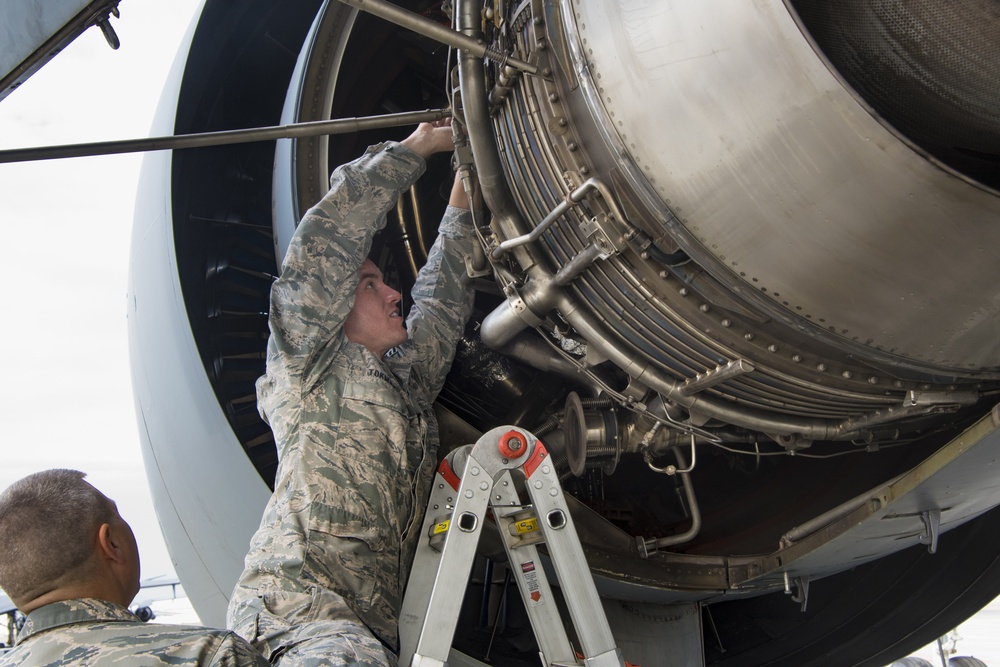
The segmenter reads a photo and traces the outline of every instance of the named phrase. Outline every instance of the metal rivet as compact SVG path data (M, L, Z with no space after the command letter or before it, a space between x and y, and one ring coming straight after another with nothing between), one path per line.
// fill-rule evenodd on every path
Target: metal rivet
M699 306L699 310L706 313L710 311L711 309L709 305L707 304L702 304Z
M868 379L868 383L874 385L879 383L879 378L875 376L870 376Z
M792 356L792 360L797 363L800 363L802 360L802 356L797 354Z
M778 347L774 344L772 344L767 347L768 351L772 353L776 353L778 351Z
M850 371L843 371L841 374L843 378L847 379L851 379L853 377L853 373Z
M816 366L818 371L824 372L828 369L827 368L826 364L821 363Z
M744 339L748 341L752 341L754 338L754 334L752 333L747 333L744 335Z
M722 326L726 327L730 327L732 323L731 320L727 319L723 319L721 322Z

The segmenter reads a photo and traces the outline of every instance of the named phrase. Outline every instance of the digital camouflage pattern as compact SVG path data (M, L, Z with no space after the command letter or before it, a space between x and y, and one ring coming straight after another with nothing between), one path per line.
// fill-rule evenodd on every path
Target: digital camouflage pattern
M388 652L381 642L356 617L340 595L314 587L310 593L288 592L267 592L247 604L250 611L239 633L255 637L254 646L263 654L269 656L273 664L288 667L396 667L395 655ZM340 615L342 620L331 620Z
M113 603L95 599L72 599L43 606L29 613L18 636L15 650L0 656L0 667L168 667L208 666L215 667L267 667L268 663L259 653L233 632L192 626L182 626L145 623L127 609Z
M474 238L470 212L449 207L441 223L438 237L412 291L413 305L406 320L410 340L381 359L344 336L343 325L353 305L358 269L370 250L373 234L385 225L388 210L425 169L424 160L399 143L389 142L370 148L362 157L333 171L330 191L301 221L287 251L280 277L272 287L266 374L257 381L258 408L274 433L280 456L274 491L252 541L243 572L230 601L227 623L269 657L291 653L302 626L320 621L362 621L387 647L398 651L397 618L436 461L439 433L431 405L442 386L472 306L472 292L466 283L464 257L470 252Z

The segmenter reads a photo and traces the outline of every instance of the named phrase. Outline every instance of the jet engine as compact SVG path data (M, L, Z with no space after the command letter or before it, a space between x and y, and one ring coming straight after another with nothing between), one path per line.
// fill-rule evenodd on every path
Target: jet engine
M755 3L550 0L407 2L409 28L334 1L207 0L157 116L160 133L188 133L447 107L469 138L456 163L475 172L489 210L469 272L478 289L477 307L438 405L444 443L455 447L500 424L516 424L537 433L555 454L612 625L630 634L631 661L654 665L668 649L695 665L884 665L940 636L1000 593L998 461L1000 457L1000 337L1000 9L995 0L891 3L763 0ZM330 170L380 140L405 137L410 127L337 136L186 150L147 157L136 215L130 301L133 371L147 469L163 529L181 580L205 622L219 624L273 480L277 460L272 434L256 412L253 381L263 373L268 291L296 220L323 195ZM406 292L433 239L452 165L444 158L402 199L373 250L384 272ZM488 554L471 588L485 612L464 619L466 636L497 617L489 603L503 597ZM480 55L438 42L419 25L447 26L485 46ZM517 665L517 610L503 617L511 636L499 655Z

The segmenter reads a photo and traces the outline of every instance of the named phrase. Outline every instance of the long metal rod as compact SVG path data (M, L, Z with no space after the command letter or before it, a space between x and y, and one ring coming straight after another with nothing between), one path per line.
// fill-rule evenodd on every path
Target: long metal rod
M324 135L344 134L373 129L380 129L435 121L448 117L451 111L447 109L421 111L298 123L276 126L126 140L14 149L0 151L0 163L8 163L161 150L212 146Z
M420 15L401 8L384 0L339 0L343 3L362 11L372 14L390 22L452 47L465 50L481 58L485 57L516 68L531 74L537 74L537 67L524 61L501 54L489 48L481 41L435 22Z

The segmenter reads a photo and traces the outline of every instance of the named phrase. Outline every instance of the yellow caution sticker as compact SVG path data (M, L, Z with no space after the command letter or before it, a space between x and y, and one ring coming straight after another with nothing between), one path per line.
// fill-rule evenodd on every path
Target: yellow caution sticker
M532 532L538 530L538 525L537 518L533 517L513 523L516 534L522 534Z
M446 519L433 525L431 531L431 536L439 535L448 531L450 524L450 519Z

